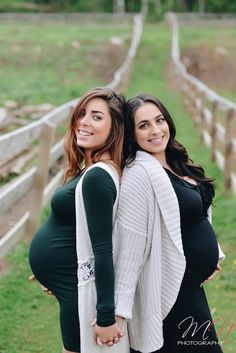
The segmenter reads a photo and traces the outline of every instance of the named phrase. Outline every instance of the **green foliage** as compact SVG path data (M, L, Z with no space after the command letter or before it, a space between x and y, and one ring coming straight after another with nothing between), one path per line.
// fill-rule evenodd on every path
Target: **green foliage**
M114 0L41 0L1 0L0 5L0 12L49 12L114 12ZM149 15L155 15L159 16L167 11L172 11L181 12L188 11L190 12L199 10L199 0L160 0L161 4L161 12L156 15L155 8L156 0L148 0L149 10ZM235 1L215 0L205 0L205 11L208 12L218 13L223 12L236 12L236 5ZM142 0L124 0L125 4L125 10L128 12L140 12Z
M141 11L142 0L125 0L125 7L127 12L137 12Z
M10 12L8 11L17 12L67 12L109 12L107 13L113 12L114 8L114 1L110 0L46 0L14 0L16 1L8 0L1 0L0 5L0 12ZM141 7L141 0L125 0L125 7L127 12L139 12Z
M206 11L209 12L221 13L228 12L236 12L236 2L234 1L216 0L207 0L206 2L205 0L206 6Z
M199 10L199 0L185 0L181 1L177 0L161 0L161 11L159 15L163 15L166 11L183 12L198 12ZM236 12L236 2L234 1L216 0L206 0L204 1L205 7L205 12L216 13L223 13L232 12L232 13ZM156 1L154 0L149 0L149 15L154 15L155 13L155 5Z
M82 12L113 12L113 1L105 0L98 1L96 0L89 0L91 1L83 0L78 1L74 0L69 0L71 1L65 1L66 4L63 6L65 10L75 11Z

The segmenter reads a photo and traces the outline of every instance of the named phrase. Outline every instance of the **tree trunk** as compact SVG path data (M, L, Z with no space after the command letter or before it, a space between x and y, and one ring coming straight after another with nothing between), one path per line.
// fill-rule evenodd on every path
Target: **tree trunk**
M180 3L180 11L185 12L187 7L186 4L186 0L181 0L179 1Z
M204 13L205 11L205 0L200 0L198 1L199 5L199 13Z
M175 8L174 4L174 0L168 0L168 10L170 11L174 11L174 6Z
M129 3L129 11L132 12L134 11L134 1L136 0L129 0L128 5Z
M113 9L114 7L114 12L124 13L125 11L125 1L123 0L114 0L114 4Z
M155 5L156 13L159 14L161 13L161 0L155 0Z

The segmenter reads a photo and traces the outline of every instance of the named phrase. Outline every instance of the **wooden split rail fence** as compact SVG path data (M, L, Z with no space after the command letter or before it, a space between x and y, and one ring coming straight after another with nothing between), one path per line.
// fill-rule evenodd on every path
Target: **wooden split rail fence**
M236 104L220 96L199 80L188 73L185 67L180 60L179 39L179 28L178 19L176 15L172 13L168 13L166 18L172 29L172 60L175 67L175 71L182 93L183 101L186 107L193 119L202 141L211 149L211 160L216 162L223 172L224 182L224 194L226 195L232 191L236 194Z
M29 125L6 134L0 137L0 168L6 163L13 159L22 152L31 146L33 142L39 139L40 143L37 165L19 177L0 188L0 217L4 219L4 214L10 210L22 197L30 192L32 193L32 201L28 206L26 211L14 225L0 240L0 259L4 257L21 238L30 239L39 225L40 219L40 212L43 206L47 203L62 180L63 175L63 171L59 171L47 185L47 181L50 167L64 154L64 139L53 145L54 132L56 127L62 122L68 120L78 100L76 99L65 104L54 110L36 122ZM130 68L142 35L143 21L143 17L141 14L133 17L134 22L132 40L127 55L123 64L114 74L114 79L106 86L115 89L121 85Z

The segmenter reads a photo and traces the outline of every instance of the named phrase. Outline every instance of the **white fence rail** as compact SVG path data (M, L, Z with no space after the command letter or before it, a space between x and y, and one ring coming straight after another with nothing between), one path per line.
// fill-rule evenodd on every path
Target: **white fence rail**
M234 168L236 164L236 104L222 97L197 78L189 74L180 59L179 38L179 25L177 16L172 13L168 13L166 18L172 29L172 60L176 70L176 74L182 91L183 100L193 119L201 137L207 146L211 148L211 159L217 162L218 166L224 173L224 191L226 195L231 191L236 192L235 182L236 177Z

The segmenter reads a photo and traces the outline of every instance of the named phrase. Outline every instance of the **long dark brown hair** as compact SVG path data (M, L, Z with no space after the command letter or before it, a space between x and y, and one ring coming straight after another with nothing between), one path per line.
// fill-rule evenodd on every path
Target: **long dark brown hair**
M169 127L170 137L166 149L166 160L168 164L175 173L180 176L188 176L194 179L199 183L204 183L208 184L213 194L214 194L214 190L213 179L206 176L203 167L194 163L189 157L186 148L175 139L176 133L176 128L173 120L164 105L156 98L150 95L144 94L140 94L131 98L126 102L125 109L125 130L123 156L123 166L131 166L136 156L136 152L143 149L136 143L135 136L135 128L134 119L135 113L139 107L146 103L152 103L157 106L163 115Z
M125 100L123 95L116 92L109 88L97 87L99 88L94 88L85 93L80 99L73 112L69 128L65 137L65 150L67 154L68 165L65 171L64 179L64 183L72 177L80 174L83 168L84 158L85 158L84 149L77 145L75 131L77 121L86 105L89 101L95 98L101 98L106 102L111 116L111 130L107 139L104 143L91 153L92 164L99 161L104 152L109 152L111 160L118 168L121 168L122 158L122 149L124 134L124 110Z

